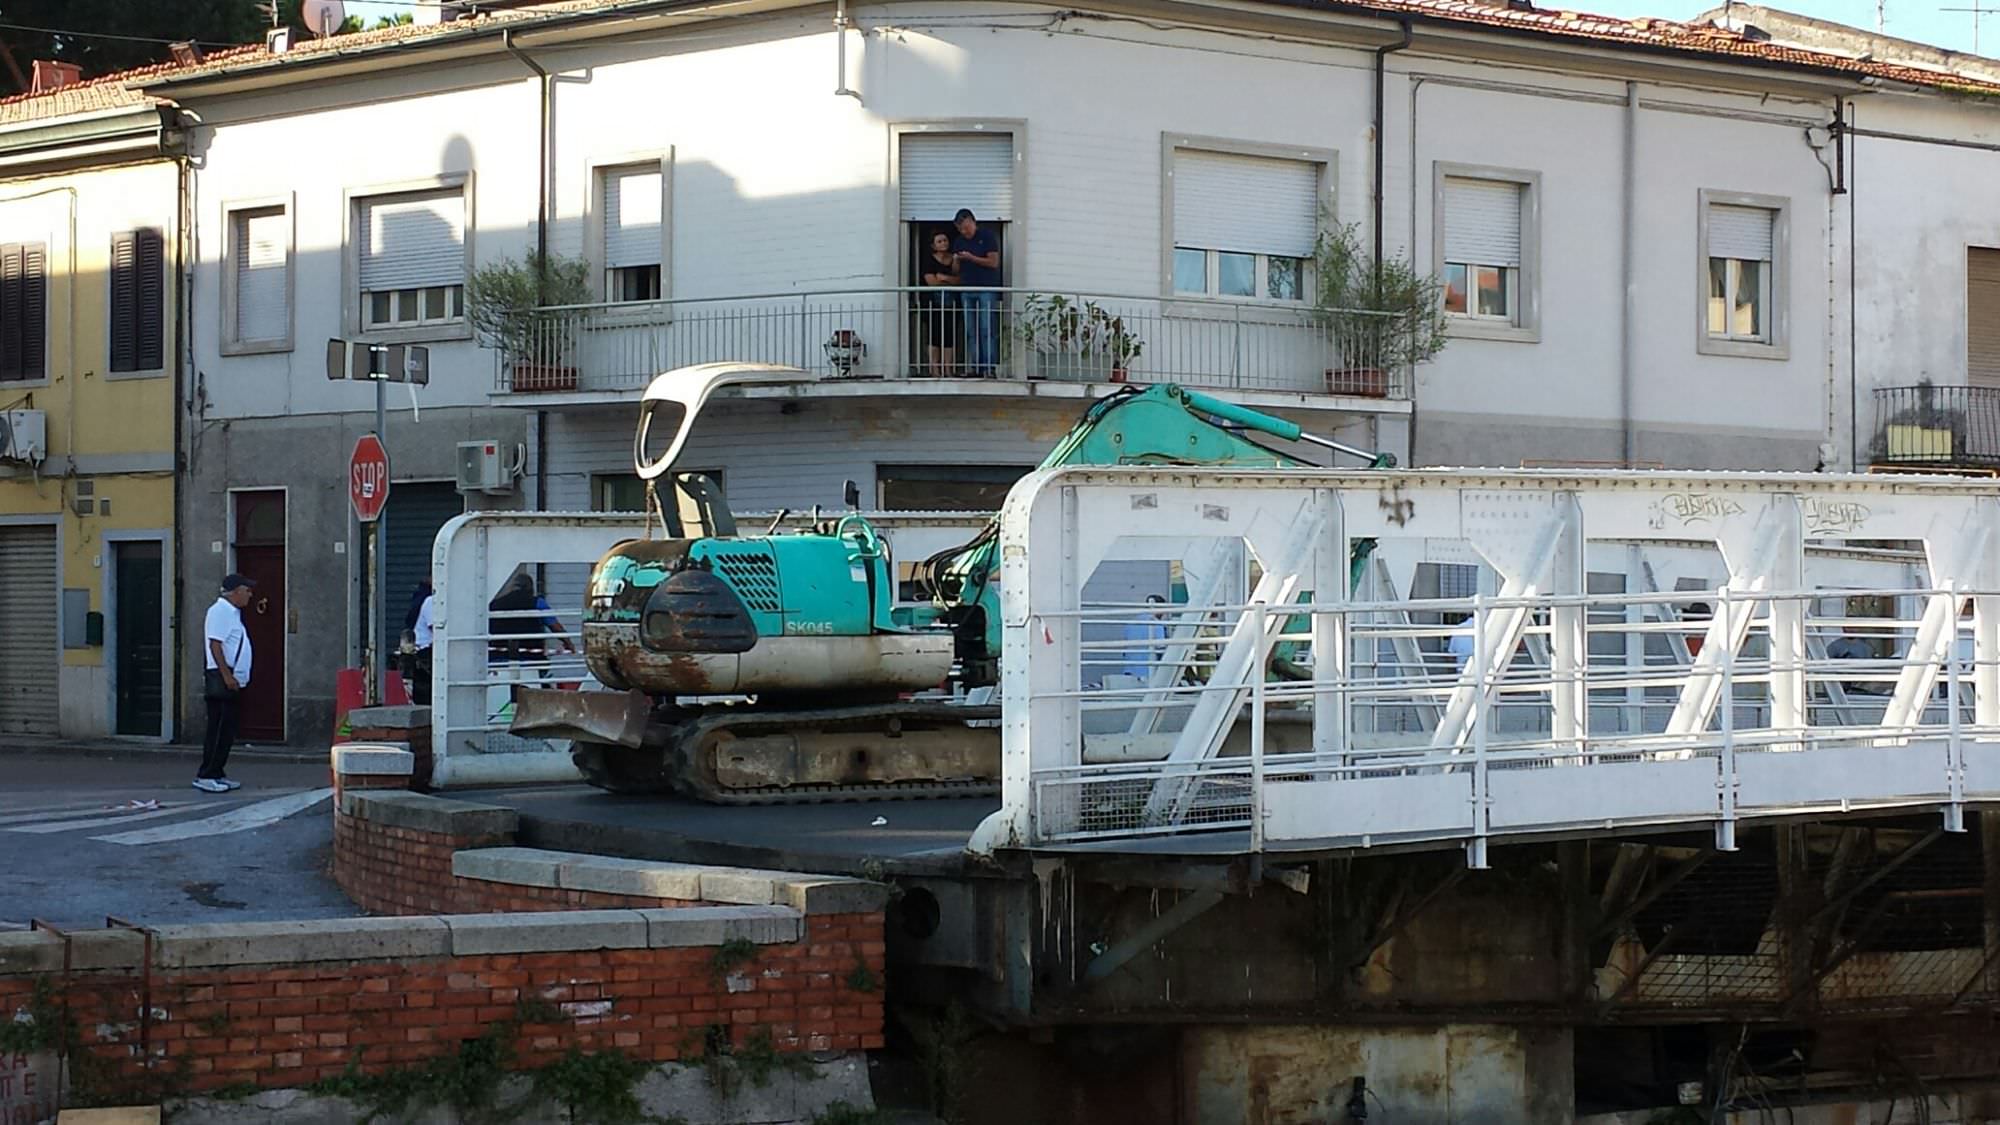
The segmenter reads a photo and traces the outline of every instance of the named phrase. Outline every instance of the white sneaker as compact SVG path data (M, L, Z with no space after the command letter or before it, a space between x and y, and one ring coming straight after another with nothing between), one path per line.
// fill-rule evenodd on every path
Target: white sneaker
M192 788L210 793L223 793L229 791L229 787L217 780L205 778L196 778L192 783Z
M242 788L241 783L226 777L215 779L226 791L233 791Z

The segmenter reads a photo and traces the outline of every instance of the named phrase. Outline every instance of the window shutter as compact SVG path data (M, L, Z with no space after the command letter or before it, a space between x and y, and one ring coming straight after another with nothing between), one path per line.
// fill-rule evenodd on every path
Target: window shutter
M136 317L137 299L137 249L135 232L119 232L112 236L110 271L110 304L109 329L110 369L114 372L136 371L137 329Z
M901 136L899 164L900 214L905 221L950 221L960 208L970 209L980 221L1009 221L1016 217L1013 193L1014 152L1012 134L948 134L908 133Z
M17 245L0 247L0 379L19 380L34 378L35 374L27 370L24 360L24 338L26 330L24 259L26 247Z
M606 169L603 173L603 222L606 268L615 268L661 264L663 206L662 174L657 164L619 169Z
M1968 382L1973 386L2000 387L2000 249L1970 248L1968 254L1968 288L1967 311L1968 339Z
M1302 257L1312 255L1318 228L1319 165L1308 162L1180 149L1176 149L1173 161L1174 244L1181 247Z
M288 218L282 208L237 212L232 216L235 262L236 306L235 338L239 341L284 340L289 334L289 311L287 307L286 227Z
M359 276L361 291L378 291L462 284L465 276L465 211L463 191L457 190L371 199L362 202L361 228L362 236Z
M165 289L163 232L149 227L135 232L136 299L135 316L136 345L134 369L142 371L161 370L164 366L164 305Z
M1444 220L1444 258L1448 262L1517 268L1521 265L1521 241L1520 232L1521 186L1513 182L1447 177L1445 181Z
M1764 208L1714 204L1709 208L1708 252L1710 257L1762 261L1771 261L1773 257L1774 211Z
M46 287L46 249L41 243L20 247L22 306L20 347L22 379L40 379L46 374L46 357L45 350L47 326Z

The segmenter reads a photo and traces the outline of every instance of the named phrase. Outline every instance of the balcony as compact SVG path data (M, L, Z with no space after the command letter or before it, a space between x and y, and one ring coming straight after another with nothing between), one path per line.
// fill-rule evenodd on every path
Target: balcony
M926 303L936 291L885 289L552 307L532 311L511 322L497 356L495 392L516 401L609 398L641 389L655 374L681 366L714 361L764 362L801 367L828 381L908 381L910 391L937 380L991 379L995 389L1039 379L1046 384L1175 383L1204 388L1379 400L1384 409L1399 408L1411 395L1408 369L1385 367L1376 357L1394 353L1393 334L1405 330L1400 316L1219 300L1006 290L994 291L992 364L966 346L973 327L955 301L978 290L954 290L943 308ZM934 340L949 346L932 354Z
M1867 454L1874 466L1918 470L2000 470L2000 387L1914 385L1874 390L1877 426Z

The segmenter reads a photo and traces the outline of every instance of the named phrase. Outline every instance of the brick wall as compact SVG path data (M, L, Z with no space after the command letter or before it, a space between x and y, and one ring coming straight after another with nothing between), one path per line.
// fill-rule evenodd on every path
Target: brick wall
M452 872L452 855L461 850L508 844L514 839L511 824L504 832L475 826L463 832L441 832L386 823L335 812L332 871L336 882L354 903L371 914L410 915L532 909L564 909L583 904L549 900L539 905L514 905L516 896L474 894L459 888ZM660 902L592 902L592 906L654 906Z

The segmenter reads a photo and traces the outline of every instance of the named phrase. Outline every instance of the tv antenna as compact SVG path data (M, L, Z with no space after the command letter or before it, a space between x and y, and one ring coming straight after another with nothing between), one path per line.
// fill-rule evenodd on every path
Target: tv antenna
M2000 14L2000 8L1985 8L1980 0L1970 0L1971 7L1944 7L1939 11L1970 14L1972 23L1972 53L1976 55L1980 53L1980 31L1982 18L1989 15Z

